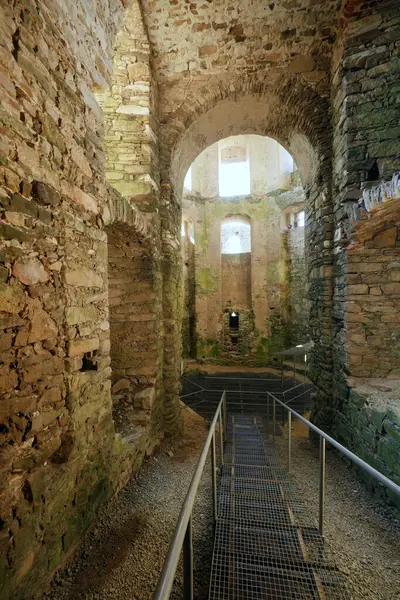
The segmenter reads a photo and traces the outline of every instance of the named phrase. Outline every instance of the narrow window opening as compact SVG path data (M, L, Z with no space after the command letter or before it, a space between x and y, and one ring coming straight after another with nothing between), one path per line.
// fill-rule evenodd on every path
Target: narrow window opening
M304 227L305 225L305 211L301 211L297 216L297 226L300 227Z
M194 231L194 224L191 222L189 222L189 240L193 245L195 244Z
M231 330L239 330L239 314L235 312L233 312L229 314L229 326Z
M229 219L221 223L221 254L242 254L251 252L251 228L250 224L243 221Z
M184 181L184 189L189 190L187 191L192 191L192 167L190 166L186 174Z
M378 181L380 178L379 168L377 163L375 159L369 166L366 171L366 178L365 176L366 181Z
M220 148L219 157L219 195L222 197L232 197L250 194L250 163L247 154L247 149L243 147L234 146L230 147Z
M238 337L236 336L231 336L231 344L235 346L236 345L238 344Z
M97 371L98 369L97 358L97 351L93 351L85 353L82 359L82 366L80 370L82 372L93 371Z

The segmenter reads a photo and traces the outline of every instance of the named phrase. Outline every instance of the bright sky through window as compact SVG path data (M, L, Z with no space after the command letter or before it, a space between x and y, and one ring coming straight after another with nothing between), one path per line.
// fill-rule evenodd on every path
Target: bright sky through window
M242 221L235 221L229 220L221 223L221 254L239 254L251 252L251 229L250 224Z
M237 196L250 194L250 171L248 162L219 162L219 193L221 197Z
M190 166L186 174L184 181L184 189L186 189L191 191L192 189L192 167Z

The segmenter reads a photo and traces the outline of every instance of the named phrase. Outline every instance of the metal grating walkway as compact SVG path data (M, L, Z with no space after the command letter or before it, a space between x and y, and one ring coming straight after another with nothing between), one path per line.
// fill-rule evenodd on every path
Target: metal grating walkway
M311 525L313 521L299 498L295 487L290 483L286 469L282 468L273 443L269 441L261 417L235 414L229 418L225 451L219 489L218 510L210 586L209 600L319 599L324 600L350 599L341 575L325 555L323 539L316 528Z

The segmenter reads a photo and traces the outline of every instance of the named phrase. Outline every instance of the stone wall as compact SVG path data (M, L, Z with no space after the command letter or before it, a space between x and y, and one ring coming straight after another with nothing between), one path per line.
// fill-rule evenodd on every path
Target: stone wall
M381 178L389 179L399 166L397 133L400 111L397 101L397 83L400 66L398 44L400 29L397 18L392 15L396 2L385 0L378 5L360 1L351 11L344 6L334 60L333 99L334 112L333 117L335 130L334 139L335 257L336 284L335 289L335 326L333 339L335 355L336 379L339 383L338 394L346 394L346 332L347 292L353 295L364 290L370 303L373 296L365 286L374 281L379 282L379 262L387 260L383 257L384 250L376 247L372 240L364 255L369 263L358 267L354 264L361 261L361 255L347 250L352 241L354 222L359 216L358 201L363 195L362 187L370 185ZM379 336L375 336L375 352L386 345L379 343ZM370 259L374 255L381 255L375 263ZM351 285L365 285L346 289L351 279ZM364 271L364 275L358 275L357 269ZM371 274L367 275L368 268Z
M347 370L352 376L371 377L400 377L400 326L399 309L400 287L400 223L387 221L382 229L374 227L372 223L367 224L371 227L367 240L365 232L360 247L348 250L347 265L346 349L347 355L346 364Z
M221 300L223 309L229 308L234 311L244 308L251 308L252 304L251 265L251 253L244 253L240 254L221 254Z
M129 430L130 425L147 425L150 419L155 397L155 391L160 389L160 377L162 353L162 341L159 335L161 317L160 286L157 280L160 276L157 266L157 259L147 240L131 231L127 226L114 225L107 228L108 256L108 286L109 308L112 397L116 425L123 430Z
M309 308L308 291L308 284L305 259L305 248L304 227L297 226L287 230L282 236L283 269L281 282L282 292L282 317L286 327L287 334L286 347L302 344L307 341L309 336L308 321Z
M400 407L398 402L400 371L399 287L400 271L399 197L389 199L373 208L368 215L354 225L353 240L347 249L347 297L345 321L346 333L344 340L346 385L347 389L339 395L337 387L333 427L333 433L362 458L399 484L400 480ZM368 484L374 486L374 481L367 478ZM389 494L393 502L399 501Z
M398 380L393 380L350 378L349 382L349 392L346 398L342 399L341 408L336 414L333 429L333 433L336 439L344 440L347 447L379 471L400 485L400 412L398 404L398 399L400 391ZM381 486L376 486L376 481L360 469L359 474L378 494L389 499L400 508L399 498Z
M33 594L51 574L92 523L99 506L124 483L159 438L162 423L161 382L154 377L162 357L161 290L160 237L156 219L150 228L147 221L127 200L107 187L105 175L104 129L102 113L93 93L110 82L112 47L124 13L121 1L95 2L45 2L2 3L0 47L1 135L0 197L1 213L0 285L1 355L0 443L2 448L0 496L0 562L1 598L18 600ZM153 277L142 277L143 283L159 299L149 309L159 334L154 347L146 340L153 361L150 373L143 373L137 357L140 347L131 355L138 372L123 373L142 386L156 385L156 392L135 398L135 408L146 412L145 423L133 443L115 432L111 398L112 367L119 369L117 356L112 357L116 319L112 320L110 355L109 286L110 276L105 225L112 240L110 256L112 270L116 268L117 237L124 232L133 243L145 242ZM110 308L116 315L116 304L125 311L124 297L115 295ZM132 305L132 314L139 319L139 307ZM158 400L149 416L154 394ZM136 273L138 288L142 285Z
M250 133L274 138L290 151L299 167L306 200L305 248L310 302L309 324L315 345L309 373L320 390L317 418L322 425L333 423L344 442L353 443L347 424L366 423L363 452L386 463L398 456L397 420L389 411L372 426L368 408L351 408L348 373L398 377L398 212L391 201L365 221L372 225L371 235L358 232L359 201L374 184L386 183L399 168L399 29L397 0L347 0L339 8L338 1L293 3L214 3L177 5L160 0L143 3L149 41L137 2L116 0L17 0L2 4L0 27L0 206L0 316L2 327L0 346L0 447L0 573L2 598L20 600L40 587L93 521L98 506L123 484L158 438L162 427L174 434L180 426L178 403L183 305L180 241L182 183L186 170L200 152L223 137ZM269 242L252 250L252 309L244 316L262 344L253 345L261 362L282 342L280 205L277 196L261 194L258 182L253 197L225 203L189 203L196 229L196 269L198 330L206 353L217 353L224 325L217 263L220 219L232 214L246 214L252 219L253 237ZM122 395L144 425L134 445L115 432L110 388L113 382L115 398ZM134 278L139 294L150 289L144 308L119 289ZM122 333L129 335L130 368L118 352ZM141 326L123 333L117 315L128 316ZM149 370L136 356L145 349ZM111 271L121 274L119 285L109 276ZM124 249L124 235L133 245ZM111 76L115 41L115 72ZM215 189L215 177L207 189Z
M369 214L374 190L389 190L393 172L399 169L398 139L399 107L398 101L399 49L400 30L398 19L398 3L388 0L377 3L360 0L356 2L343 2L332 66L333 79L332 94L333 119L334 283L333 326L334 377L333 397L324 408L321 404L315 418L324 427L332 426L335 435L369 462L390 476L397 478L395 464L398 460L397 416L396 409L380 406L381 417L377 418L368 399L368 387L375 381L374 397L380 394L376 377L398 379L398 327L399 297L397 287L398 253L399 247L397 235L399 220L395 199L382 203L386 196L377 194L379 206ZM387 430L382 424L386 420L388 424ZM364 388L360 398L357 391Z
M138 2L134 2L127 12L117 37L113 55L113 70L111 86L104 91L98 92L96 96L105 114L105 145L107 160L107 180L122 194L133 201L142 211L153 212L157 209L159 201L159 188L158 127L158 101L157 86L152 73L149 42Z
M253 309L242 309L238 311L239 317L239 330L230 327L230 311L226 310L221 314L222 328L220 351L218 357L222 363L235 364L239 367L250 360L254 360L255 338L255 322Z
M196 354L196 324L195 297L196 285L195 270L196 272L195 260L194 231L192 222L187 221L183 221L183 235L181 235L181 247L183 270L182 282L183 292L183 300L184 304L182 326L182 342L183 356L195 358Z
M215 360L225 363L237 359L232 353L240 353L240 361L263 365L269 362L272 352L280 350L291 341L292 315L287 309L287 305L292 305L292 290L302 296L293 301L293 306L300 308L295 314L297 335L307 331L307 303L302 302L307 292L304 286L304 274L305 266L300 233L298 237L299 243L291 248L290 252L282 247L282 237L285 226L284 211L292 204L299 210L303 200L301 187L291 193L278 193L261 197L213 198L207 199L188 193L184 195L183 215L194 224L195 254L197 356L199 360ZM235 216L240 220L246 219L251 225L251 253L237 254L221 254L221 225L228 217L231 221ZM232 348L229 326L225 322L231 311L240 311L240 347ZM289 268L293 277L293 286L289 287Z

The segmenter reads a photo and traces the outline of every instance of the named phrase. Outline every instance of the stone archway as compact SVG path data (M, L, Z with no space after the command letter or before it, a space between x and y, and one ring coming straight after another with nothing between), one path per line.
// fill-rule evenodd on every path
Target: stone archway
M162 327L161 300L161 290L159 274L160 259L154 239L154 233L144 215L137 210L135 206L114 192L110 197L107 207L103 216L107 235L108 293L108 318L110 329L111 393L114 421L117 429L127 438L138 433L138 428L154 427L159 428L163 425L157 419L160 415L156 401L160 404L162 383L160 376L160 366L162 359L162 339L159 334Z
M178 242L180 217L180 196L186 171L195 157L206 147L218 140L231 135L247 133L270 136L283 145L292 155L299 167L306 196L307 225L306 230L306 248L310 303L310 328L315 347L310 366L310 371L315 383L319 386L321 399L328 401L331 393L332 343L332 301L333 293L332 244L333 234L332 219L333 213L331 193L331 143L329 109L327 100L308 87L301 84L288 73L277 77L266 84L261 85L256 78L250 78L236 82L219 80L190 96L160 129L161 149L161 169L165 201L162 208L167 231L162 232ZM176 286L179 279L179 266L172 243L165 246L164 258L169 264L169 274ZM170 314L176 312L173 303L168 300Z

